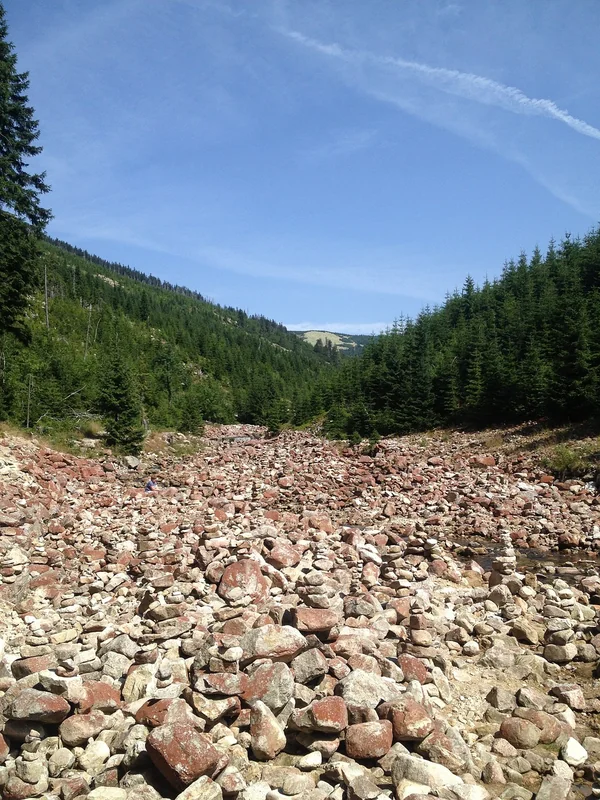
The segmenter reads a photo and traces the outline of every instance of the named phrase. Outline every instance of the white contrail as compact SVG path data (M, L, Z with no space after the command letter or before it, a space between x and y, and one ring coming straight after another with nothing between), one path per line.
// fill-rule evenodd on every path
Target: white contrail
M517 88L505 85L491 79L471 73L451 69L435 67L425 64L400 58L379 56L373 53L346 49L336 43L326 44L308 37L297 31L284 30L283 33L301 44L325 55L337 58L350 63L370 63L404 72L409 72L426 80L440 90L452 94L487 105L494 105L517 114L540 115L558 120L577 132L600 141L600 130L584 121L573 116L550 100L530 97Z

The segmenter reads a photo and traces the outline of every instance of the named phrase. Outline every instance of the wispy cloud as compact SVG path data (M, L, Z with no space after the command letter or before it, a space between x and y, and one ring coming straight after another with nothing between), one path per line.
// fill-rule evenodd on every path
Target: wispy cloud
M302 322L298 323L284 323L289 330L298 331L306 331L310 330L334 333L339 333L359 335L364 335L377 334L391 327L391 323L387 322L359 323L345 322Z
M246 248L235 249L197 241L197 235L180 235L170 240L155 232L160 226L160 214L153 229L152 222L135 214L106 222L84 214L77 218L71 218L53 226L53 234L62 237L68 236L70 230L77 230L78 236L97 241L108 241L134 247L175 259L183 259L200 267L252 278L289 282L307 286L349 290L366 295L395 296L423 304L442 301L440 289L448 279L438 267L427 268L414 257L394 248L370 248L347 259L346 250L341 244L332 248L322 243L304 247L301 251L298 243L290 240L262 239L248 244ZM366 323L367 333L371 332L371 323ZM290 257L290 252L298 252L294 257ZM385 327L386 323L376 323Z
M600 202L597 191L597 144L600 140L600 128L570 113L551 99L530 96L518 88L472 72L431 65L426 62L379 54L368 48L350 48L336 41L330 42L308 36L293 27L280 26L277 32L304 49L324 58L345 82L359 92L459 136L520 166L540 185L554 196L578 211L596 220L600 211ZM567 142L570 132L583 137L576 148ZM588 147L587 169L581 170L582 153ZM553 133L540 127L544 123L559 123Z
M439 288L433 274L427 275L412 273L407 264L405 269L400 266L401 256L381 260L372 254L370 264L366 253L361 264L356 261L343 265L332 260L328 262L318 248L293 260L286 257L266 259L252 253L215 246L201 246L192 249L188 256L204 265L248 276L288 281L313 286L320 286L337 289L341 288L371 294L383 294L415 299L425 302L437 297ZM271 243L264 242L257 245L259 252L291 250L290 242L282 242L275 246Z
M366 51L351 50L343 47L337 43L323 43L294 30L283 30L284 34L303 45L323 54L355 64L370 63L401 72L407 72L432 85L443 92L488 105L494 105L517 114L540 115L560 121L580 134L600 140L600 130L584 121L573 116L548 99L530 97L516 87L505 85L489 78L468 72L432 66L427 64L395 57L382 56Z

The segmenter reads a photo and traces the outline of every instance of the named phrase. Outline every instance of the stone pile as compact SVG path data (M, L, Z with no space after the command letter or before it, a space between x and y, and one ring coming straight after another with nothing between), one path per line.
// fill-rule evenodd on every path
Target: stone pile
M107 457L95 461L57 453L15 438L0 440L0 794L5 798L152 800L285 800L485 799L565 800L600 778L599 689L594 681L600 657L600 578L594 570L571 581L520 570L516 546L526 537L554 546L576 524L580 542L595 548L598 505L594 494L557 486L518 461L469 452L469 441L435 442L438 454L411 438L383 442L373 456L293 432L271 440L248 425L210 429L200 453L185 458L158 454L140 465ZM467 531L495 538L491 569L455 559L452 542ZM143 467L159 474L160 492L145 494Z

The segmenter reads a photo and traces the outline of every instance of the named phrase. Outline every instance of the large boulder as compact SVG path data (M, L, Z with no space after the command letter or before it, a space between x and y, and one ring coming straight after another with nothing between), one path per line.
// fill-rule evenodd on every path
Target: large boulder
M263 575L259 564L251 559L243 559L227 566L224 571L219 584L218 593L222 598L232 601L241 599L243 597L249 597L252 602L264 602L269 595L270 581Z
M398 786L402 780L408 780L428 787L434 790L440 790L446 787L464 783L462 779L443 766L409 754L399 754L393 764L391 772L394 785Z
M392 723L387 720L361 723L349 726L346 731L346 754L352 758L359 759L373 759L382 757L388 752L392 745L393 739Z
M336 693L340 694L347 704L374 709L383 701L392 702L401 699L404 693L399 687L394 680L356 669L352 671L349 675L341 680L336 688Z
M166 724L153 729L146 740L146 749L152 761L156 767L175 789L182 790L203 775L212 775L221 757L208 736L198 732L197 728L190 725L174 724Z
M38 722L44 724L57 724L67 717L71 710L70 704L60 696L30 688L20 692L9 707L7 713L8 719Z
M250 724L251 746L254 756L259 760L272 760L286 746L286 737L284 731L271 710L262 701L258 700L253 703L250 716Z
M527 720L516 717L511 717L502 722L499 733L501 737L507 740L510 744L519 749L532 749L539 743L541 735L541 729L537 727L534 723Z
M290 626L272 625L268 624L251 630L242 636L240 644L243 650L243 661L249 662L259 658L269 658L274 661L290 662L300 653L309 647L305 638L298 630Z

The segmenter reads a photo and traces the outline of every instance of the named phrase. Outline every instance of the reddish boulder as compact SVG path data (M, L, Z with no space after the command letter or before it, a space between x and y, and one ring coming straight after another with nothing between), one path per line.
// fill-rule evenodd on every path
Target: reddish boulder
M295 627L302 632L307 632L311 633L328 631L339 623L339 617L336 612L326 609L320 609L304 607L298 607L293 610L293 619Z
M287 542L282 542L278 541L273 548L267 558L269 562L278 568L294 566L298 564L302 557L302 553L301 549L292 545Z
M54 654L48 654L46 655L15 660L11 665L11 670L14 677L18 680L24 677L46 670L54 669L58 663Z
M533 748L539 743L541 735L541 729L534 723L524 719L513 717L504 720L501 725L499 735L515 747L519 749L529 749Z
M259 563L251 559L243 559L227 566L224 571L219 584L218 595L227 600L234 600L243 597L250 597L252 602L264 602L269 595L270 581L262 574Z
M101 681L86 681L77 695L73 695L72 699L78 707L81 713L86 713L92 710L99 710L109 713L119 709L122 703L119 690Z
M257 760L271 760L281 752L286 744L286 736L281 726L272 712L262 701L256 700L250 712L250 731L252 752Z
M209 737L201 733L191 725L167 724L153 729L146 740L146 749L155 766L176 790L180 791L199 777L212 774L221 759L221 755L212 744Z
M58 724L70 713L71 707L65 699L57 695L33 689L25 689L17 696L8 709L7 715L10 719L40 722L44 724Z
M564 728L560 721L552 715L543 711L531 708L519 708L514 711L515 716L521 719L527 720L537 726L540 731L539 744L549 744L555 742L562 733Z
M368 722L349 726L346 732L346 753L350 758L367 759L380 758L386 754L392 746L393 736L392 723L386 719L375 722Z
M393 728L394 741L419 741L425 738L433 729L434 725L433 720L425 707L408 696L400 702L392 704L385 704L378 709L379 715L391 721Z
M59 734L64 744L70 747L83 746L87 743L88 739L96 736L107 727L107 718L101 711L94 711L89 714L72 715L63 721L59 728Z
M405 678L407 681L416 680L422 684L427 683L429 674L426 666L421 660L409 654L401 654L398 659L398 663L402 670Z
M205 692L208 694L220 694L229 696L238 695L242 695L246 691L248 683L248 676L242 672L236 673L209 673L203 676L203 680L205 684Z
M348 726L348 713L345 701L341 697L334 696L314 701L309 708L309 712L313 725L313 729L323 732L332 733L340 732Z
M261 700L273 711L278 712L294 696L294 678L290 669L284 662L262 664L248 677L246 687L242 695L243 700L250 703L255 700Z
M486 467L492 467L496 465L496 461L494 457L488 456L477 455L469 458L469 464L472 466L485 468Z
M13 774L8 780L4 786L2 796L3 800L28 800L33 796L38 796L44 792L48 786L48 782L46 778L41 779L38 783L33 785L22 780L17 776Z
M173 704L173 699L160 699L156 700L149 700L140 707L135 714L135 718L137 723L153 728L163 725L165 722L169 708Z

